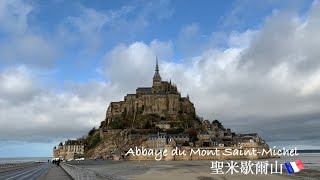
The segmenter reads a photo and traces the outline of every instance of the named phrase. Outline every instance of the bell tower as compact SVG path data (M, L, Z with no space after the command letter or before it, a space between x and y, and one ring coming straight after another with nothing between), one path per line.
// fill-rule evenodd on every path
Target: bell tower
M156 62L155 73L153 79L153 85L161 84L161 77L159 72L158 59L156 56Z

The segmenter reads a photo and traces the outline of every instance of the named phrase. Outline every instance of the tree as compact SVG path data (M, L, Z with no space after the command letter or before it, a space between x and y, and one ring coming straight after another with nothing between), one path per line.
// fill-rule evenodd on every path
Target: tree
M94 133L96 129L94 126L88 133L88 136L92 136Z
M145 124L144 128L146 129L150 129L152 126L149 120L147 120L147 122Z
M195 128L191 128L186 131L187 133L187 135L188 133L190 138L191 140L192 141L196 141L199 139L197 138L198 130Z

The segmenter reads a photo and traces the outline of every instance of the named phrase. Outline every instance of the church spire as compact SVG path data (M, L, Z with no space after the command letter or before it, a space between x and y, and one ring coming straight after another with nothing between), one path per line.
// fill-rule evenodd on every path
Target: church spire
M156 55L156 68L155 69L156 73L160 74L159 73L158 59Z
M153 83L160 83L161 81L161 77L159 72L158 59L156 56L156 62L155 73L153 79Z

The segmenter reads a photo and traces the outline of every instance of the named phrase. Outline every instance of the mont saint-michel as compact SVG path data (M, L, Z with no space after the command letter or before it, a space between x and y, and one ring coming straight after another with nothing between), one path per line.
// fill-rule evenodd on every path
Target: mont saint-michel
M161 77L157 58L156 57L155 72L152 79L150 77L151 87L138 87L135 93L125 95L122 101L115 102L111 102L107 108L105 118L97 129L95 128L89 131L87 135L77 140L68 140L64 144L61 142L58 147L54 147L53 152L54 158L73 159L79 157L95 158L98 157L105 158L133 160L152 160L156 159L157 153L148 154L143 156L135 156L132 150L142 148L149 152L161 152L164 160L190 160L213 159L251 159L268 158L272 155L260 153L269 151L269 147L263 139L256 133L241 134L234 132L229 128L225 128L219 120L210 120L199 117L196 113L196 109L189 96L183 98L175 83L171 81L163 81ZM209 156L203 156L202 152L212 152L215 151L226 151L239 152L236 154L214 153ZM163 152L173 152L175 151L184 152L184 154L174 153L163 154ZM254 150L258 153L245 153Z

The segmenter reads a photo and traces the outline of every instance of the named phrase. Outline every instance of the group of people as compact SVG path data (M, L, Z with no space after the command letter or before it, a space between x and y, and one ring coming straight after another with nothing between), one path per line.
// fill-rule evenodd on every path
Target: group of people
M52 164L56 164L56 166L59 166L61 159L60 161L60 157L59 159L53 159Z

